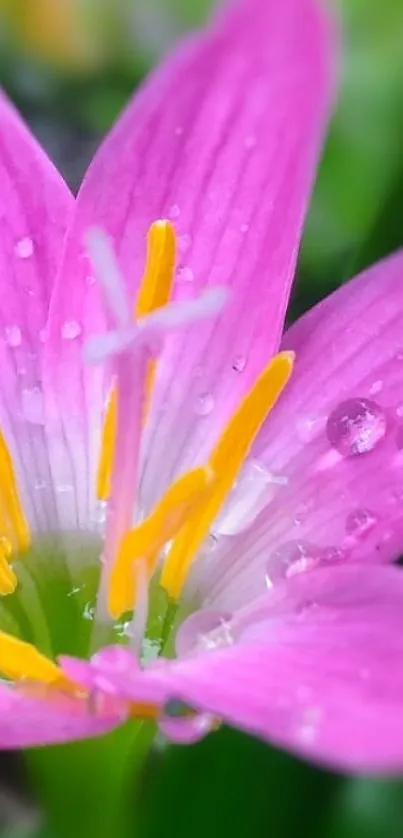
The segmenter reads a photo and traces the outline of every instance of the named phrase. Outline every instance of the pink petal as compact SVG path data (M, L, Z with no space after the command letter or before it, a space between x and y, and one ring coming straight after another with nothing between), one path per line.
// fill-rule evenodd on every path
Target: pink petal
M32 687L32 697L12 688L0 685L0 749L15 749L60 743L100 735L114 728L123 721L123 716L108 698L99 696L90 708L87 701L60 695L40 694L38 686L36 693Z
M0 356L1 381L0 402L0 425L14 458L25 509L33 526L39 529L51 528L52 492L45 437L41 363L44 333L57 266L61 254L66 226L74 202L69 190L5 97L0 93ZM31 492L34 484L41 487L40 491Z
M359 771L402 771L403 764L403 574L396 568L351 565L302 574L275 588L234 619L232 628L234 645L153 667L140 674L137 665L106 674L120 699L157 701L161 706L174 699L310 759L335 768Z
M58 359L51 372L64 418L64 433L73 440L84 427L79 415L86 404L97 435L104 394L101 377L88 369L83 373L81 365L82 341L103 327L99 289L88 280L89 268L82 254L83 232L93 225L104 227L115 242L133 300L142 274L147 227L158 217L172 217L178 230L180 249L175 299L192 299L206 286L230 285L230 302L220 319L192 327L168 341L158 367L159 375L148 430L149 445L143 482L144 503L147 507L176 472L207 450L222 424L278 345L307 202L329 103L329 42L327 25L313 0L240 0L198 37L188 42L149 80L116 127L91 166L78 199L78 208L53 309L51 346ZM83 493L87 500L93 488L85 483L84 463L94 475L98 451L96 438L94 446L74 445ZM82 333L77 341L62 341L61 332L65 323L78 323ZM69 387L60 386L68 376Z
M403 518L401 512L403 487L403 251L377 265L335 293L302 318L285 336L284 346L295 349L297 358L293 377L257 441L253 454L263 469L288 478L287 485L278 486L273 499L243 534L229 540L212 560L201 583L210 607L232 609L263 592L266 572L274 583L279 576L316 566L317 562L359 561L382 562L397 559L403 548ZM340 433L346 427L342 416L352 416L358 406L367 408L363 430L358 436Z

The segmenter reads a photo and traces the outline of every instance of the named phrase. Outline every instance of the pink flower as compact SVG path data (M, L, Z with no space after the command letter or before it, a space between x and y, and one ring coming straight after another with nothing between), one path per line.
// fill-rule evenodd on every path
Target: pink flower
M112 728L129 714L157 718L167 736L191 742L223 720L318 761L359 770L403 768L401 636L403 619L403 576L392 563L401 546L403 355L403 258L399 254L372 268L316 307L287 332L277 357L305 210L332 96L332 47L328 24L314 0L238 0L221 13L204 33L188 41L144 86L93 161L76 202L7 102L2 99L0 128L1 212L0 470L1 474L0 567L1 615L0 670L9 681L0 687L0 747L21 747L94 735ZM164 658L175 634L177 661ZM120 633L130 641L130 648L113 645ZM150 227L148 260L143 280L145 241ZM96 605L93 585L102 567Z

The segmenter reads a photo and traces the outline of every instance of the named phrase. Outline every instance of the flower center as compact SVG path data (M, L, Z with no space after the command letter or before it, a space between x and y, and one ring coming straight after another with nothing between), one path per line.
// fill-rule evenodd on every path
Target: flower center
M117 317L121 338L114 341L115 381L105 418L98 477L98 497L109 502L103 576L98 613L101 619L116 618L129 611L146 612L144 601L150 580L157 569L162 567L159 582L172 604L178 602L192 563L233 486L258 431L289 379L293 363L293 353L283 351L269 363L226 426L206 463L182 475L168 489L148 516L132 529L131 522L135 519L138 484L138 456L142 431L152 402L157 361L153 349L153 333L151 328L149 341L136 346L135 332L131 348L125 338L127 319L122 311ZM150 228L147 263L135 310L140 325L160 311L159 321L167 332L173 322L175 327L188 324L204 313L205 299L194 300L192 309L179 316L170 300L175 262L175 235L172 225L166 221L158 221ZM104 272L106 263L109 270L103 284L110 289L111 255L101 262L97 245L92 240L93 261L99 265L98 274Z
M191 567L236 480L260 428L291 376L294 357L292 352L282 352L270 361L222 431L206 462L183 474L171 484L152 510L142 520L139 507L139 457L143 431L152 410L158 370L158 355L167 333L216 315L222 307L226 297L221 289L211 289L193 301L171 303L176 251L175 231L169 221L157 221L150 227L146 266L133 314L129 306L116 258L106 236L97 230L88 233L87 244L97 277L103 289L114 326L107 334L90 338L86 349L89 362L109 361L113 375L113 382L105 412L96 485L97 498L106 505L106 518L95 625L102 628L94 646L111 641L111 627L121 616L133 613L130 635L133 643L145 653L145 631L153 621L153 603L149 611L149 592L151 583L157 599L163 597L167 614L162 628L159 613L160 652ZM19 499L12 461L4 439L0 436L0 594L13 593L17 578L8 560L24 553L30 545L30 534ZM31 632L11 631L34 644L0 633L0 670L6 677L31 679L48 684L60 684L61 671L35 648L36 644L52 657L61 651L73 651L62 644L44 644Z

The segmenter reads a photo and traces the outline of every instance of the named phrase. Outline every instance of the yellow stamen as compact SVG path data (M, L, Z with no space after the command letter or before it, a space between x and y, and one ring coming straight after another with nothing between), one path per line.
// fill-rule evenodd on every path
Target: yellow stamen
M160 584L173 600L178 598L184 585L192 559L205 538L236 478L260 428L288 381L292 371L294 356L293 352L283 352L274 358L260 376L231 419L208 461L214 476L212 488L193 511L172 544L162 570Z
M99 500L104 501L108 499L111 489L111 477L115 445L117 421L117 389L113 388L110 394L109 400L107 405L102 433L101 450L98 466L97 481L97 496Z
M199 506L211 484L212 474L209 468L197 468L186 474L171 485L148 518L135 528L126 534L121 544L117 558L111 572L108 602L108 608L112 618L117 618L124 612L133 608L136 593L135 566L136 561L141 560L146 561L148 576L152 575L161 549L180 531L194 508Z
M0 595L2 596L13 593L17 584L17 578L12 568L7 561L7 553L0 542Z
M145 316L168 303L171 295L174 273L176 253L176 241L174 228L170 222L165 220L160 220L151 225L149 230L146 266L135 306L134 316L140 318ZM97 478L97 496L99 500L107 500L110 494L117 421L117 391L113 388L107 407L102 434L101 447ZM146 386L145 415L147 414L150 398L155 376L156 365L154 361L150 361L148 366Z
M11 456L3 435L0 430L0 532L3 539L10 543L13 552L23 552L28 549L30 542L30 531L22 507L20 500Z
M59 685L64 688L71 688L72 684L57 665L40 653L35 646L10 635L0 632L0 673L13 680L26 680L44 683L50 685Z

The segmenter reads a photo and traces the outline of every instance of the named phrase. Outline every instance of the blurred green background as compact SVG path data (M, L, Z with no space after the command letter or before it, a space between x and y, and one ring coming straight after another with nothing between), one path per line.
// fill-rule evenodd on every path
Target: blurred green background
M403 0L336 0L345 31L341 94L320 170L303 244L290 315L295 317L358 270L403 243ZM96 145L147 70L182 32L204 18L213 0L0 0L0 71L2 83L73 187L77 186ZM223 729L195 747L157 749L149 758L141 787L141 819L136 833L149 838L200 836L260 836L288 838L304 834L326 838L398 838L403 835L403 784L396 780L341 777L304 764L237 732ZM30 823L39 823L39 836L51 836L39 822L34 800L26 790L27 782L18 757L4 755L1 761L0 815L8 835L32 835Z

